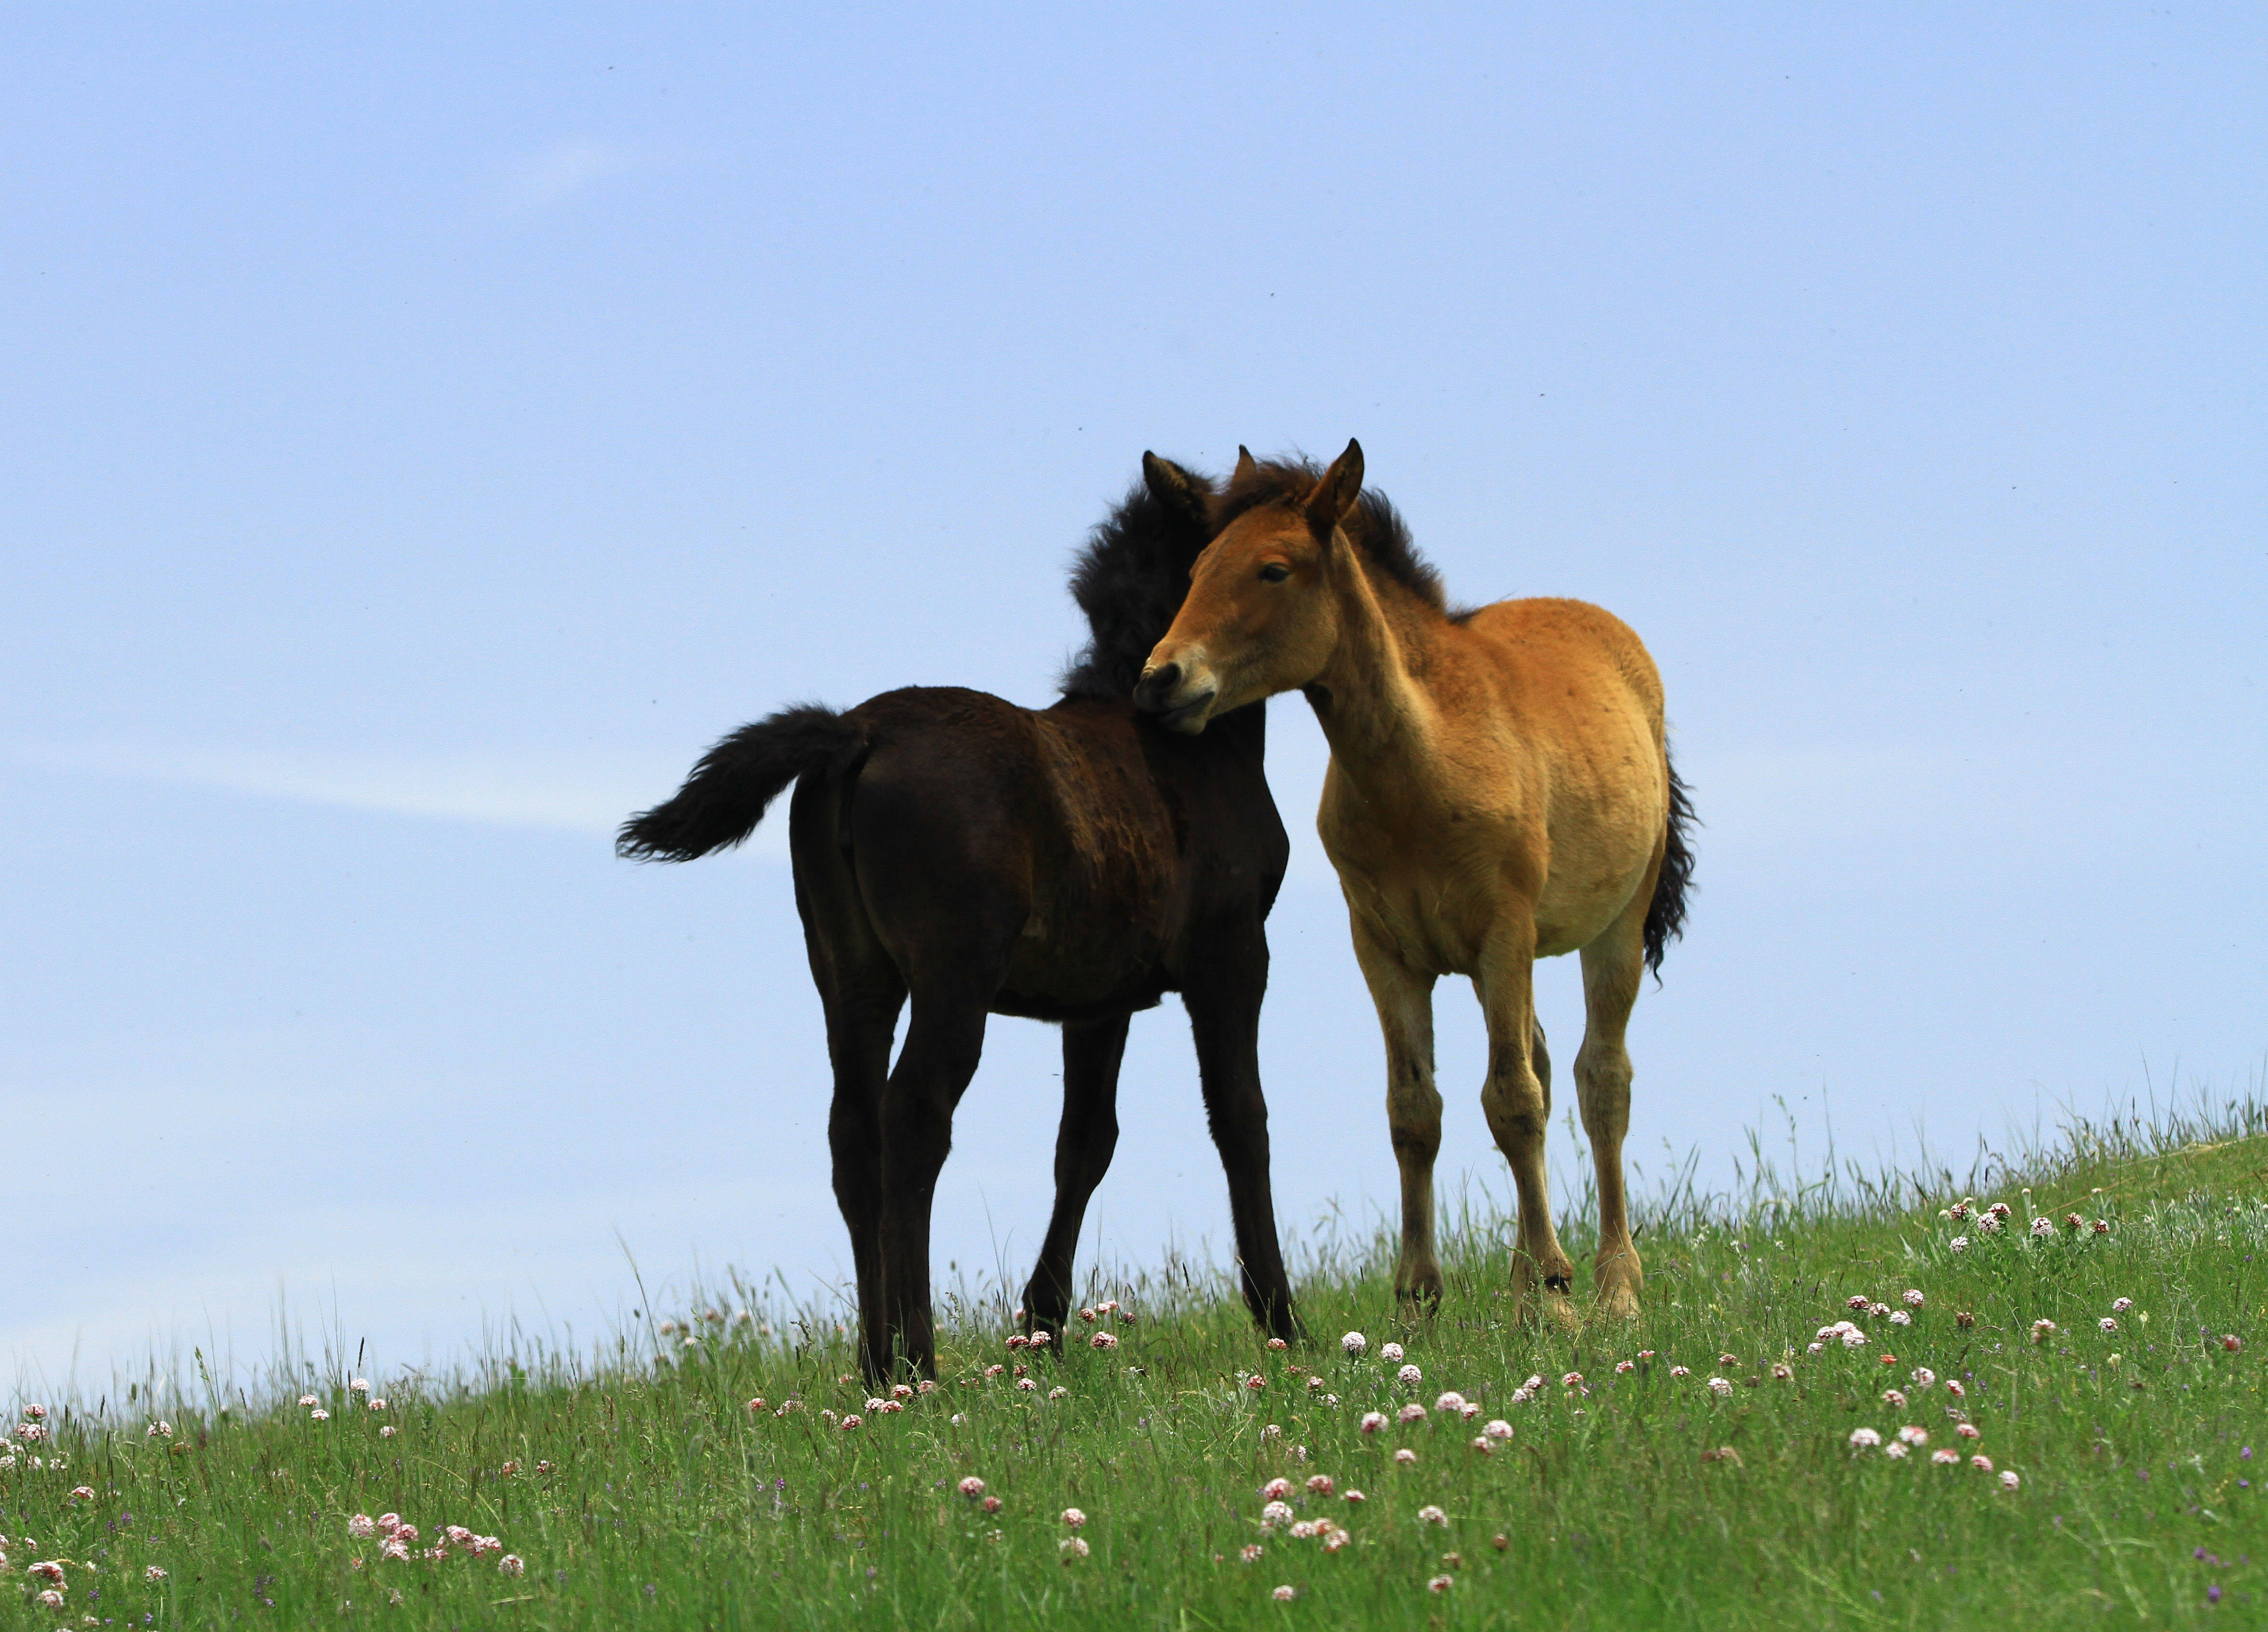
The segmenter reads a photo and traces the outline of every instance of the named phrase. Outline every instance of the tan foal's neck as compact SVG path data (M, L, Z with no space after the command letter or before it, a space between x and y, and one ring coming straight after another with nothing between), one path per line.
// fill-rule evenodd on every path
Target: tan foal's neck
M1337 639L1324 668L1305 690L1342 772L1362 782L1388 778L1405 786L1407 777L1425 772L1437 731L1432 699L1421 677L1449 624L1442 614L1396 583L1365 571L1359 555L1345 550L1333 567L1332 584L1337 604Z

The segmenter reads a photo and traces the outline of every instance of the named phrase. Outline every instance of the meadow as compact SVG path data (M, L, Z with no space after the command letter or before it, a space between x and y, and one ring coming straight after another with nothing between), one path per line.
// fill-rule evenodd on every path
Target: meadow
M2213 1114L2073 1128L2056 1148L1970 1172L1792 1180L1752 1166L1737 1197L1659 1199L1639 1238L1648 1276L1642 1321L1536 1330L1510 1318L1499 1216L1465 1219L1438 1315L1397 1311L1383 1241L1309 1255L1297 1282L1308 1340L1270 1348L1216 1276L1122 1276L1070 1331L1027 1346L997 1303L950 1309L934 1387L871 1391L854 1374L841 1311L769 1307L733 1289L640 1313L603 1355L489 1355L451 1379L357 1376L350 1364L293 1362L259 1393L202 1383L79 1404L20 1400L0 1486L11 1613L26 1626L777 1627L1892 1627L2262 1624L2268 1620L2268 1545L2257 1479L2268 1464L2259 1259L2268 1242L2268 1115L2255 1096Z

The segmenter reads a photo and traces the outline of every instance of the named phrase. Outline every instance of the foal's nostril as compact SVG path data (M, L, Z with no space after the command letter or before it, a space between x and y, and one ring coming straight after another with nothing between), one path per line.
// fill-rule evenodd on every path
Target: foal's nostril
M1154 710L1162 708L1182 680L1182 671L1179 663L1169 662L1152 668L1144 675L1137 689L1136 700L1140 706Z

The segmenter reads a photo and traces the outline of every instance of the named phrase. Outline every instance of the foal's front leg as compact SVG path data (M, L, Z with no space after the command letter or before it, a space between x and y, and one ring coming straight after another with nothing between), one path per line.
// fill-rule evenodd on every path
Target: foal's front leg
M1517 1313L1529 1318L1540 1313L1565 1326L1577 1324L1570 1299L1573 1266L1557 1237L1549 1200L1545 1144L1550 1105L1548 1089L1530 1054L1537 1031L1532 993L1534 934L1531 919L1524 912L1514 915L1486 944L1476 987L1484 1005L1490 1039L1490 1066L1482 1103L1492 1134L1512 1168L1518 1197L1518 1233L1513 1256L1513 1276Z
M1436 1253L1433 1171L1440 1141L1442 1100L1434 1084L1432 991L1435 977L1410 969L1383 941L1367 930L1359 916L1353 920L1353 939L1358 958L1376 1007L1385 1045L1388 1072L1387 1109L1393 1149L1400 1173L1402 1198L1401 1242L1395 1276L1397 1300L1438 1306L1445 1285Z
M1024 1298L1027 1330L1045 1329L1062 1338L1071 1301L1076 1244L1090 1198L1108 1169L1120 1131L1115 1111L1118 1078L1130 1015L1121 1014L1102 1019L1066 1022L1063 1027L1064 1104L1055 1158L1056 1200L1049 1228Z

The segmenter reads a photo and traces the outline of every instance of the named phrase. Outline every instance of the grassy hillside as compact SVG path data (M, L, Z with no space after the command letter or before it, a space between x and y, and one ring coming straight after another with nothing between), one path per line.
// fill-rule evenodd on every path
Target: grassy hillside
M1010 1350L998 1330L964 1330L945 1348L939 1387L873 1410L831 1320L769 1330L719 1307L608 1364L496 1362L447 1389L380 1378L372 1400L337 1375L301 1404L126 1402L130 1416L26 1415L0 1481L7 1564L27 1624L784 1627L1911 1627L2268 1622L2263 1320L2268 1314L2268 1137L2253 1105L2212 1130L2174 1129L2146 1143L2092 1133L1973 1198L1909 1181L1843 1200L1772 1198L1769 1177L1742 1207L1687 1207L1647 1232L1644 1323L1539 1333L1507 1321L1498 1222L1468 1230L1438 1318L1398 1318L1383 1259L1317 1267L1301 1288L1311 1343L1271 1353L1235 1308L1202 1289L1142 1284L1045 1351ZM382 1515L416 1525L387 1556ZM1977 1214L1997 1201L2011 1215L1996 1234ZM1288 1483L1272 1521L1263 1488Z

